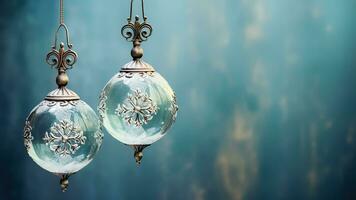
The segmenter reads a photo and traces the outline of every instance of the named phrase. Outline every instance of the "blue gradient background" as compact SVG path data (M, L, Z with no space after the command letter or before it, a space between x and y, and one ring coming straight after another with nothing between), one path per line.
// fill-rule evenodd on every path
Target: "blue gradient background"
M0 4L0 61L0 123L1 127L0 160L0 200L37 199L41 200L80 199L192 199L196 200L213 199L261 199L265 200L292 199L356 199L356 29L356 0L316 0L180 0L174 1L146 0L146 14L154 28L153 36L143 46L145 50L145 60L153 65L169 82L176 91L180 108L177 121L167 136L146 150L143 163L138 169L135 165L131 149L121 144L106 133L102 148L93 162L71 178L69 190L65 193L60 192L57 177L41 169L27 155L23 146L23 130L24 121L31 109L40 102L49 91L55 88L55 72L45 64L44 59L53 42L54 32L58 24L58 1L38 0L2 0ZM80 57L74 69L70 71L70 88L74 90L92 107L96 108L100 91L106 83L130 58L131 45L121 37L120 30L128 15L129 1L107 0L103 1L85 0L66 1L66 23L70 29L72 42Z

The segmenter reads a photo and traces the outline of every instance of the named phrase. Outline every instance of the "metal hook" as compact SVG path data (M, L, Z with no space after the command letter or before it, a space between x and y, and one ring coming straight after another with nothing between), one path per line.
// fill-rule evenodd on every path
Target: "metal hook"
M58 33L62 27L65 31L65 33L67 46L70 50L72 48L72 44L70 44L69 32L67 26L63 23L61 23L58 28L55 34L55 38L54 45L55 46L51 47L55 49L57 47Z
M145 22L147 18L145 15L144 6L144 0L141 0L142 14L142 16L144 20ZM133 0L131 0L130 7L130 15L128 19L129 23L132 19L132 15L133 7Z
M57 47L58 33L62 27L65 31L65 33L67 46L70 50L72 48L72 44L70 44L69 33L68 29L64 22L64 0L60 0L60 4L59 17L59 24L60 24L56 31L55 36L54 46L51 47L54 49L58 48Z

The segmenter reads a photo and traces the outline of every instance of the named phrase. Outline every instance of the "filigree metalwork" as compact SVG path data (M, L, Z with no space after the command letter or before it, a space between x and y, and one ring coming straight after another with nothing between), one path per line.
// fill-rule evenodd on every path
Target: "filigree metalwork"
M65 156L73 154L79 149L81 145L85 144L86 138L87 137L83 135L83 131L72 122L70 122L66 120L63 120L58 123L54 123L54 125L50 128L50 132L46 132L44 137L43 139L47 146L49 146L50 150L54 152L60 156Z
M46 100L42 102L42 105L47 105L45 106L52 107L58 105L62 107L64 107L70 105L75 106L77 105L79 101L75 100L76 101L48 101Z
M24 145L27 151L29 150L32 143L33 138L34 139L31 133L32 132L32 128L30 122L27 120L26 119L24 130Z
M53 67L57 68L58 69L65 69L63 70L71 69L76 62L78 57L76 52L72 50L72 46L73 46L70 42L69 36L69 32L67 27L64 23L64 19L62 15L63 9L61 6L61 18L59 26L56 31L55 36L54 45L52 46L52 50L47 54L46 58L46 62ZM67 44L68 50L64 50L64 43L62 42L61 41L59 50L56 50L57 46L58 34L62 28L65 32L66 44Z
M60 47L58 51L56 48L56 46L53 46L51 51L47 54L46 58L46 62L53 67L54 67L58 69L64 69L62 70L72 69L73 66L76 62L78 57L76 52L71 49L71 45L68 45L68 48L70 49L66 50L64 48L64 43L60 43Z
M104 135L102 131L102 130L101 126L100 129L94 133L94 137L99 144L101 144L104 138Z
M137 74L142 78L146 78L150 76L150 77L154 77L154 72L150 71L146 71L148 72L120 72L118 76L118 78L123 78L123 77L127 78L131 78L136 74Z
M172 103L169 109L169 110L171 113L173 117L173 121L176 121L177 113L177 112L179 108L177 104L176 95L174 92L172 98Z
M147 17L145 16L144 5L144 0L141 0L141 8L143 21L141 24L139 21L139 16L135 16L135 22L132 22L133 1L134 0L131 0L130 7L130 14L128 18L127 17L128 24L123 26L121 32L122 35L126 40L131 42L138 41L140 42L145 41L151 36L152 32L152 26L147 23Z
M117 115L123 117L126 122L130 125L134 125L137 127L141 126L148 123L153 117L157 113L158 107L146 93L142 92L138 89L137 89L132 93L134 94L128 94L128 97L123 104L119 104L117 107L116 112Z
M104 90L103 90L99 98L99 104L97 110L98 108L99 118L99 129L95 134L94 136L99 143L101 144L103 140L104 136L103 131L103 121L105 116L106 108L106 103L107 97Z
M144 20L141 24L138 16L135 16L135 20L136 21L132 22L130 17L128 20L128 24L124 25L121 30L121 33L124 38L128 41L131 42L135 42L133 41L138 40L139 42L146 41L152 34L152 30L153 32L152 26L146 22L146 19L148 18L144 18Z
M105 116L106 108L106 103L107 97L104 90L103 90L99 98L98 112L99 114L100 121L102 124L103 120L104 116Z

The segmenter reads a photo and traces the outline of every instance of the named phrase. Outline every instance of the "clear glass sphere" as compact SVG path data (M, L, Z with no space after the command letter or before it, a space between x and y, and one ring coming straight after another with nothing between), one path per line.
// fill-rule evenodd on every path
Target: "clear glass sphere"
M115 138L121 142L128 145L150 145L164 136L175 120L178 108L176 104L176 98L173 91L165 79L161 75L156 72L136 72L130 73L126 72L122 72L115 75L107 84L103 90L100 99L99 108L99 115L107 131Z
M98 118L94 111L85 102L80 100L72 101L49 101L45 100L33 109L26 121L24 132L25 146L31 158L41 167L50 172L57 174L70 174L78 171L90 163L102 144L103 136Z

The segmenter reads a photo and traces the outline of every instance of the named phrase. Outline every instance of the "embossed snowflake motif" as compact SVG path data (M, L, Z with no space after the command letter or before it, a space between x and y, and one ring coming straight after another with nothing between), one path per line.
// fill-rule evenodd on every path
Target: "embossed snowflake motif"
M99 98L99 102L98 109L100 121L102 124L103 120L104 116L105 116L106 108L106 103L107 97L104 90L103 92L102 90L102 92Z
M176 95L174 92L172 99L173 99L172 101L171 108L170 106L169 110L171 113L173 117L173 121L176 121L177 113L177 112L179 109L177 104Z
M103 131L102 133L102 129L101 126L99 130L95 132L94 137L99 144L101 144L103 142L104 136Z
M148 123L153 117L157 113L158 107L146 93L142 92L138 89L137 89L132 93L134 94L128 94L128 97L122 105L119 104L116 110L116 114L124 118L128 124L137 126L138 127Z
M32 129L30 122L26 120L24 130L24 145L27 151L30 149L30 145L31 145L33 139L34 139L31 133Z
M83 134L83 130L82 132L79 127L74 126L74 125L75 124L65 120L63 120L58 123L54 123L54 125L50 128L50 132L46 132L44 137L43 139L46 143L47 146L49 146L50 150L61 156L65 156L68 155L73 154L79 149L81 144L85 144L86 138Z

